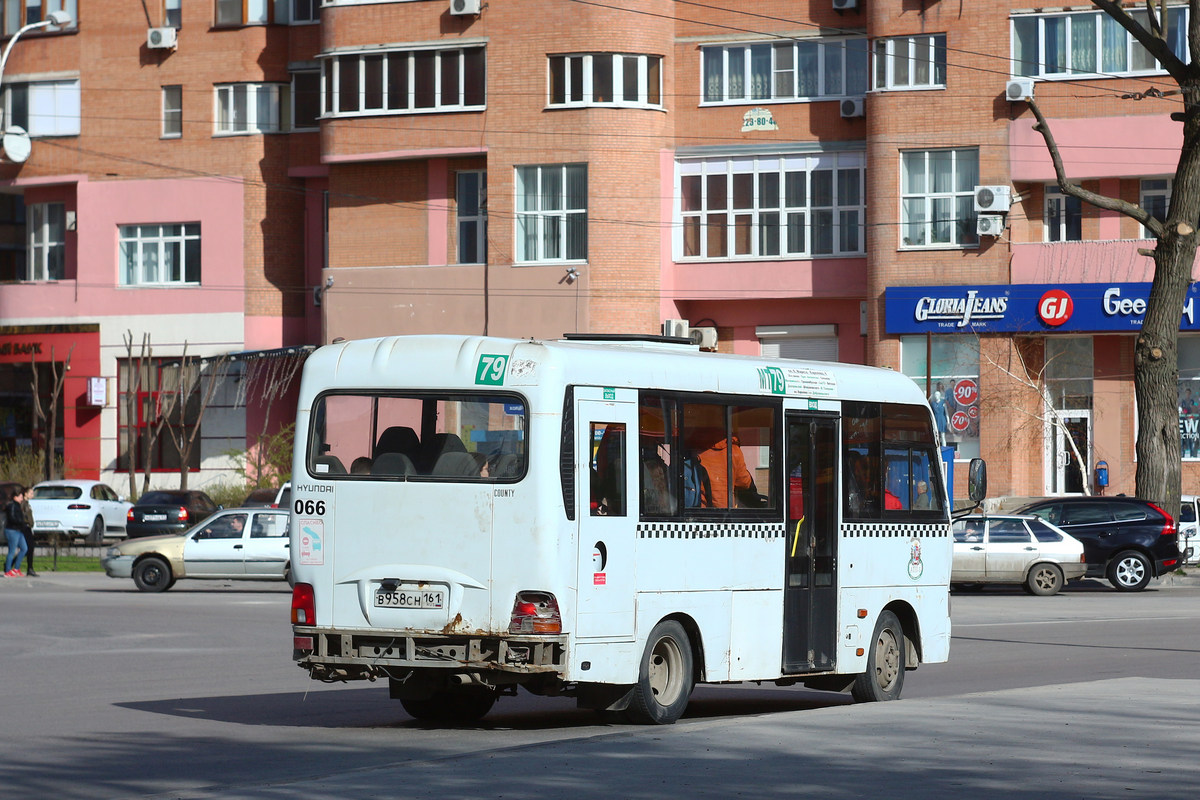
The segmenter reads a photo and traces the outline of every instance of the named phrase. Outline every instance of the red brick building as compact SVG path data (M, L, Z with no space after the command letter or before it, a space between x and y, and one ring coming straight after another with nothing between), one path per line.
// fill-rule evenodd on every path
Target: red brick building
M1130 220L1082 207L1059 193L1024 96L1030 91L1050 119L1071 175L1095 190L1165 210L1180 134L1167 76L1128 35L1091 6L1040 12L1013 2L965 6L933 0L763 0L725 4L638 0L291 0L152 6L146 27L106 1L66 0L74 23L23 33L4 72L7 119L31 132L29 159L0 165L0 316L4 336L30 337L59 325L92 325L91 339L79 339L110 393L57 435L75 471L119 473L124 340L149 333L161 357L265 350L382 334L436 332L552 337L571 331L683 331L685 325L721 350L869 362L901 370L926 386L960 464L977 453L988 458L994 495L1097 491L1094 466L1107 461L1110 493L1133 489L1132 332L1151 271L1143 232ZM263 409L245 411L231 384L220 415L206 424L201 480L218 479L229 467L222 454L261 429ZM1200 456L1200 337L1180 337L1186 491ZM0 391L15 441L23 440L21 359L0 355ZM1181 47L1186 7L1170 11L1171 45Z

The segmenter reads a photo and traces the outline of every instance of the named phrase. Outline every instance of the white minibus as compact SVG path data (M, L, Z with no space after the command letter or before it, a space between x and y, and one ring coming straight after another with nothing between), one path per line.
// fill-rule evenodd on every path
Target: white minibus
M851 692L859 701L899 698L907 669L947 659L950 641L948 586L951 566L949 507L931 410L916 383L895 371L860 366L702 352L685 340L650 336L576 334L557 342L464 336L403 336L339 342L318 349L306 361L300 391L292 488L293 658L317 680L387 679L391 695L418 719L460 722L476 719L520 686L534 694L573 696L580 706L621 712L637 723L670 723L681 717L695 683L772 682ZM985 476L981 463L972 465L971 497L981 498Z

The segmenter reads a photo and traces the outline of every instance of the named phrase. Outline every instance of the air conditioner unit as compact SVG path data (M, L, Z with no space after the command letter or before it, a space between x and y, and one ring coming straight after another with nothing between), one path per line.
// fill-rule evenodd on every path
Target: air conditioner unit
M148 29L147 37L147 47L151 49L174 49L177 45L177 29L173 27L156 27Z
M482 0L450 0L449 11L451 15L479 15L481 10L481 4Z
M663 322L662 327L662 334L666 336L682 338L689 338L689 324L688 320L674 319L668 319Z
M858 0L832 0L832 6L834 10L842 11L845 10L856 10L858 7Z
M857 118L865 116L865 103L863 98L848 98L841 101L840 106L841 117L846 118Z
M1016 78L1008 81L1006 85L1006 97L1010 102L1027 101L1032 100L1034 96L1034 80L1031 78Z
M1005 225L1003 216L996 214L982 214L977 217L977 234L980 236L987 236L998 237L1002 235L1004 230Z
M717 331L715 327L705 326L689 328L688 336L693 344L697 345L700 349L713 350L717 347Z
M974 188L974 210L978 212L984 212L1005 214L1009 211L1011 204L1011 187L1007 185L981 185Z

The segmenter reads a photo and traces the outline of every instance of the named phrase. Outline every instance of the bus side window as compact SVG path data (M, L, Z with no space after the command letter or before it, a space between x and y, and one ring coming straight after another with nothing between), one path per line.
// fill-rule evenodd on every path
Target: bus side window
M624 424L591 422L591 441L596 444L590 467L591 482L590 509L591 516L626 516L626 479L627 449L626 428Z

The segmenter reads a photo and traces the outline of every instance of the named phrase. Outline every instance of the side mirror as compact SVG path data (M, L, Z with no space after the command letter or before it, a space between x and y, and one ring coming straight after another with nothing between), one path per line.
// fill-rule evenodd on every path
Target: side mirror
M968 485L969 497L972 503L979 504L987 495L987 477L986 462L980 458L973 458L969 464Z

